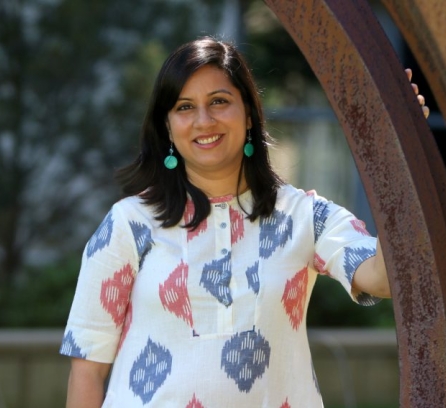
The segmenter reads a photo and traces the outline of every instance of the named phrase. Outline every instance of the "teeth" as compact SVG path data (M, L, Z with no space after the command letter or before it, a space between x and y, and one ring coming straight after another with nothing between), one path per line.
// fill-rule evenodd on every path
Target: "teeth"
M217 135L207 138L196 139L196 142L199 144L203 145L207 144L212 143L220 139L221 137L221 135Z

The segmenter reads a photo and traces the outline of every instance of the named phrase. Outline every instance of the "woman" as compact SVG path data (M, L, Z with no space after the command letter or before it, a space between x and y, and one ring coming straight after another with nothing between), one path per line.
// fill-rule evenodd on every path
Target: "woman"
M354 301L368 306L391 294L379 243L350 212L313 193L306 193L282 182L271 168L267 152L268 139L258 92L246 63L233 45L205 38L181 46L166 60L157 78L142 131L140 155L134 163L117 173L126 198L115 204L86 246L76 293L60 353L73 357L66 407L206 407L323 407L312 364L305 326L306 309L318 273L327 274L340 281ZM113 368L104 402L104 385L112 363Z

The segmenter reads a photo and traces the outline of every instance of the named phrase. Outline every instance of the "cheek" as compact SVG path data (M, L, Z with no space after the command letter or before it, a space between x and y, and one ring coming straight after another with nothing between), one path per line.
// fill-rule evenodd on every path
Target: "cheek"
M173 119L169 121L171 133L173 137L174 138L175 138L182 135L183 134L188 131L189 126L190 126L188 122L190 122L185 118L173 118Z

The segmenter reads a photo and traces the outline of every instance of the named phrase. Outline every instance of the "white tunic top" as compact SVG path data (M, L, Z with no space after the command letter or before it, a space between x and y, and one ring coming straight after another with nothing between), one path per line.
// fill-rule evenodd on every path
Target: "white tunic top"
M211 200L211 215L193 232L179 226L163 229L154 218L154 211L137 197L129 197L115 204L85 248L80 275L61 350L65 355L114 364L106 397L103 407L124 408L148 407L181 408L265 407L272 408L323 407L312 363L305 324L310 295L318 273L329 274L341 283L354 300L362 304L374 304L378 299L351 291L352 277L359 264L375 254L376 239L369 236L362 223L346 210L312 193L306 193L288 185L280 188L273 214L250 223L240 205L249 212L252 198L249 191L238 197L229 196ZM193 214L193 204L189 201L183 218L187 222Z

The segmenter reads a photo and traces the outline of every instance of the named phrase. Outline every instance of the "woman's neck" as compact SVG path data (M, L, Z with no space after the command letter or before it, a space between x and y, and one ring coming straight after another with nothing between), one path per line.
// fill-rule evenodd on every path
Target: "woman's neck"
M238 179L239 175L238 172L226 174L218 174L214 173L210 174L204 174L195 172L188 169L187 174L191 183L202 190L209 198L240 194L246 191L248 187L245 177L242 175L239 186L238 185Z

